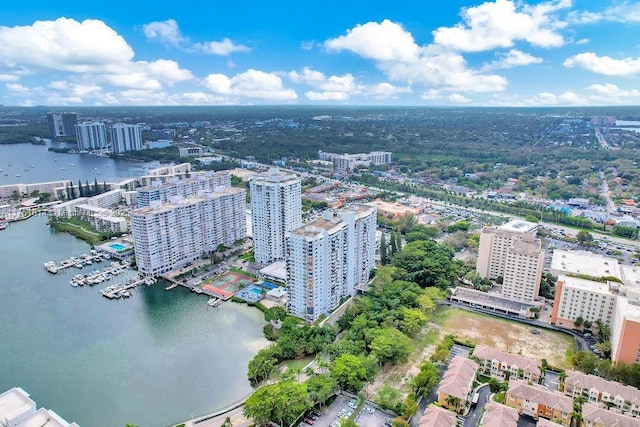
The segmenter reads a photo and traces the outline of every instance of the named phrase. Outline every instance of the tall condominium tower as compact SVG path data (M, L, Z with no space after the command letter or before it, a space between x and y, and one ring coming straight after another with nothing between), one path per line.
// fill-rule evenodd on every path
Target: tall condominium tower
M142 133L140 125L134 124L117 123L110 127L110 132L112 148L113 153L118 154L130 151L142 150Z
M323 314L327 314L338 306L341 298L355 293L356 286L368 281L370 273L374 266L376 219L376 208L368 205L354 205L336 212L325 211L322 218L286 233L286 254L287 284L290 296L288 307L290 313L312 323Z
M47 119L51 138L63 137L76 136L77 117L77 113L47 113Z
M202 192L196 197L186 199L176 196L168 203L152 202L150 206L134 210L131 215L131 226L133 235L136 260L139 271L146 275L156 275L180 268L202 256L211 253L221 244L232 246L235 241L246 237L246 189L228 187L212 192Z
M537 224L520 220L514 220L497 228L491 227L486 227L481 231L477 266L477 273L482 277L492 279L503 278L502 294L506 297L515 300L531 302L536 299L538 295L544 260L544 252L541 240L536 237Z
M265 265L285 258L285 233L302 225L301 181L295 175L281 173L278 168L270 168L268 176L258 176L251 180L250 187L252 214L252 228L255 260Z
M196 195L202 191L213 191L219 187L231 187L231 176L227 171L213 172L208 171L201 175L195 175L190 178L180 179L176 177L171 177L164 184L161 180L153 181L151 185L143 187L137 189L138 195L138 207L148 207L152 202L157 201L165 203L175 196L180 196L186 198Z
M107 147L106 125L101 122L84 122L76 125L77 135L77 142L79 151L88 150L102 149Z

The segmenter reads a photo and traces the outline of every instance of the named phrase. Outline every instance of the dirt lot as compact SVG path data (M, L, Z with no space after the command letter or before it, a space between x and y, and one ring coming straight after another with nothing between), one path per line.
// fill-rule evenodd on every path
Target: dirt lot
M569 367L566 359L567 351L573 348L574 344L573 338L565 334L543 330L538 335L531 333L533 327L516 322L453 308L441 308L435 315L432 320L441 327L444 334L454 334L462 341L469 341L476 344L483 344L501 350L525 356L535 360L546 358L551 365L563 368Z
M574 347L574 339L567 335L540 329L537 335L532 333L532 327L516 322L449 307L442 307L434 312L432 319L413 342L414 349L407 363L394 366L385 366L377 375L373 383L366 386L365 391L369 397L375 398L377 392L385 386L391 386L401 391L403 398L410 389L409 382L419 371L419 366L422 361L429 358L436 346L446 334L455 334L460 341L469 341L476 344L482 344L537 360L544 358L552 365L561 368L570 368L567 359L567 352Z

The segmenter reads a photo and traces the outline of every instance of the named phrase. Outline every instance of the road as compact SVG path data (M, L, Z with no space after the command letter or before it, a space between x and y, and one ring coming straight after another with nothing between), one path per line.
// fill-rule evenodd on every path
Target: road
M602 134L599 128L595 128L595 134L599 142L605 150L609 150L612 148L608 143Z
M477 404L473 407L469 413L465 418L464 427L475 427L478 425L483 414L483 410L486 404L488 403L491 392L489 386L485 385L478 390L479 398Z
M610 214L616 212L616 207L614 202L611 198L609 188L603 171L599 171L599 176L601 180L601 195L606 199L607 203L607 212Z

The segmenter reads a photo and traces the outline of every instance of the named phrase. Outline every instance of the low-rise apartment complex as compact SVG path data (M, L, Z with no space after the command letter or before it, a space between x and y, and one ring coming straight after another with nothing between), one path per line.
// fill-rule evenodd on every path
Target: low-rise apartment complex
M575 398L580 396L588 399L588 402L602 404L618 412L626 414L632 417L638 417L640 414L640 390L634 387L607 380L603 378L593 375L588 375L578 371L566 370L566 376L564 380L564 393L568 396ZM635 421L640 424L639 420Z
M477 345L473 351L472 355L480 360L480 365L483 373L490 376L504 380L512 378L534 383L539 383L541 375L540 362L518 355L498 350L482 345Z
M456 356L452 360L439 385L437 393L438 404L443 407L454 410L457 412L461 412L470 396L473 390L473 386L479 366L476 362L460 356Z
M505 396L505 401L506 405L516 408L519 413L529 415L535 419L544 418L554 421L566 426L570 425L570 415L573 410L573 400L559 392L553 392L542 386L538 385L529 385L525 382L520 380L511 379L509 382L508 390Z

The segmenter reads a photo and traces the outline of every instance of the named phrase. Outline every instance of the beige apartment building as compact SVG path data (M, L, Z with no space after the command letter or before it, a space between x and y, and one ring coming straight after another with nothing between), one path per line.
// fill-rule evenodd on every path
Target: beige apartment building
M493 280L502 277L503 281L502 290L502 295L509 299L526 302L534 301L538 295L544 260L544 250L541 240L536 235L538 224L521 220L513 220L499 227L484 227L481 232L477 264L477 272L481 277Z

